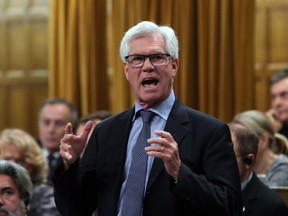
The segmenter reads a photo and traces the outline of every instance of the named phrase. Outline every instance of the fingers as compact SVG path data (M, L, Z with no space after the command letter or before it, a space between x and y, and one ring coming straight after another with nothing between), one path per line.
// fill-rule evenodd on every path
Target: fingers
M69 141L73 135L73 132L72 125L69 121L65 127L65 133L63 137L60 141L61 144L64 143L70 142Z
M273 109L269 109L271 110L266 111L266 115L271 118L276 118L276 114L274 110Z
M266 114L270 120L274 128L274 131L277 132L281 129L283 125L282 126L282 122L278 119L276 112L272 109L268 111L267 110Z
M150 144L155 143L165 147L168 147L169 143L171 143L175 142L173 136L168 132L160 130L156 130L155 133L158 137L148 139L147 142Z
M145 152L146 150L147 154L155 156L159 156L161 153L165 153L167 154L169 150L168 149L161 145L155 145L151 146L145 147Z
M62 158L64 161L69 160L73 157L72 156L68 151L65 151L61 150L61 154Z
M64 137L60 140L60 144L59 148L60 150L60 154L64 162L65 168L66 169L68 169L70 165L74 163L77 159L81 153L85 146L85 144L89 135L90 130L92 129L93 125L92 121L88 121L85 125L83 130L81 134L78 136L73 134L72 125L71 123L68 123L65 128L65 132Z
M174 140L172 135L168 132L161 130L157 130L156 129L155 134L159 136L167 139Z
M266 115L270 118L270 120L274 121L281 122L279 114L280 116L280 114L277 110L273 109L269 109L271 110L266 111Z
M157 144L155 145L151 145L145 148L145 150L147 153L147 154L155 156L158 156L165 153L167 155L172 154L173 151L178 151L178 146L173 137L169 132L164 131L160 130L156 130L155 133L158 137L148 139L147 142L150 144Z
M180 166L181 163L179 154L178 145L171 134L168 132L160 130L158 130L154 133L159 137L147 139L149 140L146 141L151 144L157 144L155 145L151 145L145 148L145 150L148 155L156 157L160 159L164 162L165 169L169 175L170 175L174 178L177 178L179 174L179 170Z

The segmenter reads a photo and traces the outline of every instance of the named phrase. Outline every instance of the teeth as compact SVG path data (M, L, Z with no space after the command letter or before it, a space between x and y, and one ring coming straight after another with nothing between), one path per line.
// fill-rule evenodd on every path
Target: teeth
M145 87L150 86L156 86L156 83L152 83L150 84L146 84L142 85Z
M143 82L149 81L154 79L144 79Z

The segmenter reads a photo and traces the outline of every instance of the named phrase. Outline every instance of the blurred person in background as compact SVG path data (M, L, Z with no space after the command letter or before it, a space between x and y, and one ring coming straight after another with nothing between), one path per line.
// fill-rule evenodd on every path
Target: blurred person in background
M272 151L276 154L283 154L287 156L288 156L288 138L284 135L276 132L275 135L274 133L276 139L275 140L275 145L272 145L271 147Z
M0 160L0 216L25 216L28 211L32 189L32 183L28 172L25 168L20 165L13 162L12 161Z
M256 157L254 169L258 176L269 186L288 186L288 157L283 154L277 154L274 152L275 146L279 142L287 142L286 138L282 136L277 136L275 132L272 124L270 120L265 113L260 111L254 110L248 110L238 114L233 118L233 122L241 124L245 126L255 133L259 137L257 159Z
M93 131L93 130L98 123L107 118L113 115L112 114L110 111L106 110L100 110L95 112L94 112L80 118L80 119L78 122L76 131L76 135L80 135L83 131L85 124L89 121L93 122L92 123L92 127L89 133L88 138L86 142L86 144L87 145L89 139ZM82 156L84 152L86 147L85 146L81 154L81 156Z
M230 123L229 125L234 146L233 146L236 157L240 175L241 181L242 199L244 207L242 216L288 216L288 207L282 198L275 192L266 185L258 178L256 173L253 171L257 155L259 138L255 133L245 126L238 123Z
M30 175L33 184L33 188L31 196L30 205L28 216L60 216L55 204L53 187L46 183L46 179L48 171L48 164L46 158L43 153L41 149L33 137L29 134L21 129L14 128L12 129L7 129L3 130L0 134L0 158L4 160L10 160L15 162L21 165L26 168Z
M270 82L271 107L271 109L266 112L267 116L269 117L273 124L274 128L275 131L280 133L288 137L288 69L284 69L282 70L277 72L271 77Z
M93 125L90 132L88 139L91 135L95 126L100 122L105 119L113 115L112 114L110 111L106 110L100 110L88 114L80 118L78 122L76 131L76 135L80 135L83 131L85 125L88 121L92 121Z
M48 180L51 180L55 168L60 159L59 151L60 139L64 136L65 130L65 125L70 121L74 129L76 128L78 118L78 114L77 110L73 104L64 99L58 98L48 98L42 102L39 113L39 118L38 122L39 128L39 142L42 148L44 153L47 158L49 167Z

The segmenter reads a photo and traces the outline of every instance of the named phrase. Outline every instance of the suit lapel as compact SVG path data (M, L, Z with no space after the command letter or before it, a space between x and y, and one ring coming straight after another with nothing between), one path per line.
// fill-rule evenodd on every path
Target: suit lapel
M126 160L126 155L127 145L129 137L129 131L131 130L132 124L132 120L134 113L134 109L129 109L128 112L126 112L120 117L118 122L113 126L118 129L116 129L117 133L114 134L113 137L114 140L117 140L117 146L116 144L113 151L117 152L116 153L116 159L115 157L116 164L121 164L121 172L123 171L125 162Z
M119 152L126 154L127 145L129 137L129 131L131 130L132 124L132 120L134 113L134 109L129 109L128 112L126 112L120 117L118 122L114 126L117 132L112 136L114 136L113 139L117 140L118 144L117 147L116 147Z
M176 99L176 100L173 106L170 114L164 129L164 131L171 133L174 139L178 145L180 145L183 138L187 132L185 128L186 123L189 122L189 121L185 108L186 107L182 104ZM162 160L154 157L154 161L151 170L147 186L147 190L148 190L157 178L161 172L165 171L164 168L164 164Z

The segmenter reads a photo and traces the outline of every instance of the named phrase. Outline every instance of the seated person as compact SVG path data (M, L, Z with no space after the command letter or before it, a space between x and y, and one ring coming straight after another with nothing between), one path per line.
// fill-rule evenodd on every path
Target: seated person
M257 135L259 139L258 146L258 150L257 157L255 161L254 170L261 179L269 186L288 186L288 157L283 154L276 154L273 150L277 142L279 142L280 137L276 136L271 122L265 113L260 111L254 110L250 110L238 114L234 117L233 122L239 123L247 127Z
M76 133L77 135L81 134L83 129L85 125L88 121L92 121L93 125L93 126L90 132L89 136L90 136L95 126L101 121L113 115L112 114L110 111L104 110L100 110L95 112L94 112L80 118L80 119L77 126Z
M73 131L77 124L78 116L78 112L76 108L72 103L65 99L61 98L47 98L41 103L38 115L38 132L39 132L37 141L40 146L42 151L47 159L49 168L48 174L48 180L51 181L54 171L61 159L59 152L60 139L62 138L65 132L65 126L69 121L73 126Z
M288 98L288 68L281 70L272 75L270 79L270 85L271 105L271 109L266 112L267 115L270 119L273 124L275 131L280 133L287 137L288 137L288 102L287 104Z
M53 186L46 184L48 169L48 163L40 147L32 136L24 131L20 129L4 129L0 134L0 159L9 160L13 161L21 165L28 170L33 184L33 187L29 209L27 216L60 216L55 204L54 197Z
M21 166L11 161L0 160L0 192L1 196L0 203L0 215L15 216L25 216L27 212L31 193L32 193L32 183L29 174L27 170Z
M100 122L105 119L113 115L112 114L110 111L106 110L101 110L94 112L80 118L80 119L77 126L76 131L76 135L80 135L83 131L85 125L88 121L92 121L92 127L90 130L86 144L88 143L89 138L91 135L95 126ZM81 155L81 157L84 152L85 150L85 148L84 148Z
M283 154L287 156L288 156L288 138L284 136L284 135L277 132L275 134L276 139L275 140L275 145L271 146L272 151L277 154Z
M258 148L258 143L259 139L257 135L252 131L243 125L236 123L230 123L229 125L234 146L233 146L236 157L240 175L241 183L243 207L243 212L242 216L288 216L288 207L284 201L280 196L261 181L253 171Z

